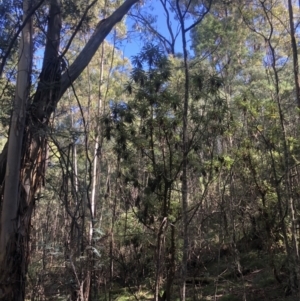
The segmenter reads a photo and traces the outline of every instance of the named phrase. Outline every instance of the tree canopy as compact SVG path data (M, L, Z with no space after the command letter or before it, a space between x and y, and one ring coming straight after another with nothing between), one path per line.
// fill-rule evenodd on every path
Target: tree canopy
M299 221L300 149L299 107L300 89L298 57L299 24L299 3L295 1L274 1L172 0L138 1L25 0L0 2L0 296L0 300L71 300L82 301L105 300L148 300L161 301L182 300L298 300L300 295Z

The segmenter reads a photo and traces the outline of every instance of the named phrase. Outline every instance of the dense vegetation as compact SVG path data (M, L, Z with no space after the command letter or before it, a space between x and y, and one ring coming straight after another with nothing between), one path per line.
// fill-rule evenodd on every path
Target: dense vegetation
M128 0L122 4L117 1L36 1L25 0L0 2L0 73L0 198L0 300L106 300L153 300L157 301L186 300L300 300L299 218L300 176L300 127L299 123L300 85L298 58L300 8L298 1L266 0L204 0L186 1L160 0L144 3ZM132 47L139 39L141 46L137 54L125 58L122 47ZM120 20L129 11L127 19Z

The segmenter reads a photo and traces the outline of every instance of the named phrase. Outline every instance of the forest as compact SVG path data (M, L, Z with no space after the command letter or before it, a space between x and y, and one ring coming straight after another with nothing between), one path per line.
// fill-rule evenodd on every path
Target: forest
M300 52L300 1L289 0L1 0L0 5L0 301L213 301L300 300L300 74L298 57Z

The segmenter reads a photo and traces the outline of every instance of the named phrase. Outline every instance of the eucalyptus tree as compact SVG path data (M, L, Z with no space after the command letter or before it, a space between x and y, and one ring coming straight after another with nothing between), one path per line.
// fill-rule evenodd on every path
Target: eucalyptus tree
M61 171L57 176L64 184L57 197L64 205L67 217L65 227L66 237L65 252L72 260L74 265L67 268L65 272L72 275L75 291L81 292L79 287L83 287L83 293L87 295L91 287L95 290L89 292L95 297L99 291L96 281L99 273L101 246L99 242L102 238L101 233L110 233L113 237L113 231L110 227L111 222L104 218L112 209L110 197L106 196L110 180L110 175L116 167L114 161L110 156L111 151L110 146L105 144L103 140L103 130L101 124L102 117L109 109L109 102L118 98L125 82L126 74L126 62L114 45L105 42L80 77L80 81L74 82L74 88L65 95L55 114L55 120L53 128L53 132L49 138L50 143L53 142L59 154L58 158L61 165ZM49 193L55 185L47 185ZM55 155L50 151L49 156Z
M287 254L287 259L289 270L289 287L294 294L299 294L299 280L300 276L299 267L298 235L296 229L296 216L297 208L295 201L295 181L292 177L291 172L296 168L295 161L298 157L293 151L290 146L290 140L295 138L295 134L299 130L293 126L296 119L295 112L290 110L290 106L294 101L293 93L296 93L296 101L298 101L297 64L297 60L293 47L286 47L286 45L280 43L289 38L295 40L295 35L291 21L291 10L287 13L284 5L279 2L275 4L268 1L263 3L257 3L256 9L252 10L254 14L260 14L260 19L259 23L250 13L243 14L243 18L249 29L265 42L266 47L264 61L267 78L271 83L266 90L266 98L269 102L274 104L273 109L275 109L277 122L275 127L266 117L267 124L262 128L258 125L259 134L263 140L269 156L272 175L278 181L275 185L271 183L271 187L276 191L278 211L280 220L279 224ZM293 89L289 83L290 70L293 70L295 83ZM282 160L280 165L275 159L276 152ZM289 208L287 216L284 212L284 208ZM291 239L287 236L289 231L291 231Z
M0 172L3 195L2 194L0 257L1 264L0 269L0 300L24 300L25 277L29 258L28 249L31 216L34 206L36 193L41 186L45 173L45 164L47 140L47 131L51 115L55 110L57 104L67 89L81 73L90 61L100 45L116 23L120 21L137 0L127 0L106 18L98 22L90 39L71 65L67 68L64 56L71 44L73 39L95 1L86 6L71 37L61 53L60 46L61 32L64 28L63 18L61 9L62 5L59 0L52 0L49 5L45 50L42 68L36 89L31 98L29 93L32 71L33 56L32 31L32 11L35 7L32 1L23 1L23 27L19 47L18 77L11 124L8 141L8 146L4 148L0 159L2 163Z
M282 1L237 1L229 5L221 1L213 7L212 12L193 33L193 46L197 56L206 57L206 64L220 73L224 80L224 87L228 104L231 109L230 136L222 138L224 151L230 156L234 163L230 175L232 189L223 195L229 207L231 202L240 204L240 210L231 215L235 225L230 232L234 233L233 228L238 229L239 219L243 218L243 236L246 241L260 240L261 247L267 249L270 255L270 262L276 279L281 282L274 259L274 254L280 251L278 233L279 228L286 251L290 279L288 285L296 294L298 283L298 268L297 234L295 230L295 215L294 192L296 179L291 180L291 171L296 168L297 156L293 145L299 130L295 123L297 112L290 108L295 105L294 90L297 96L297 84L291 85L293 81L292 75L294 70L294 82L297 83L297 61L290 41L298 37L291 24L291 9L288 13ZM243 202L240 201L240 192L241 186L244 192ZM288 237L287 232L292 232L292 238ZM284 208L289 208L288 215Z

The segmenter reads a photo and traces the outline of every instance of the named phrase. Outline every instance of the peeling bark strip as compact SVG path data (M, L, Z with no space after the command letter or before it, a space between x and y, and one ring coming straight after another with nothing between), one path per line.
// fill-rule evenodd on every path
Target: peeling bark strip
M31 19L26 14L30 7L30 0L23 0L24 20L27 22L22 31L20 54L19 70L27 70L18 74L15 107L13 113L8 145L4 149L0 156L0 179L3 179L2 175L6 172L5 179L1 181L0 185L5 184L3 200L1 216L0 259L0 300L21 301L25 298L25 281L28 263L28 246L31 215L34 204L34 197L45 176L45 164L48 126L49 120L63 94L77 78L89 63L102 42L117 22L119 22L128 11L139 0L127 0L108 18L99 22L92 36L82 51L67 71L61 76L63 70L59 49L61 26L61 0L51 0L50 5L47 38L42 70L38 86L32 102L28 107L27 101L29 92L32 60L32 32ZM26 116L26 107L29 108ZM6 170L4 167L6 161Z

